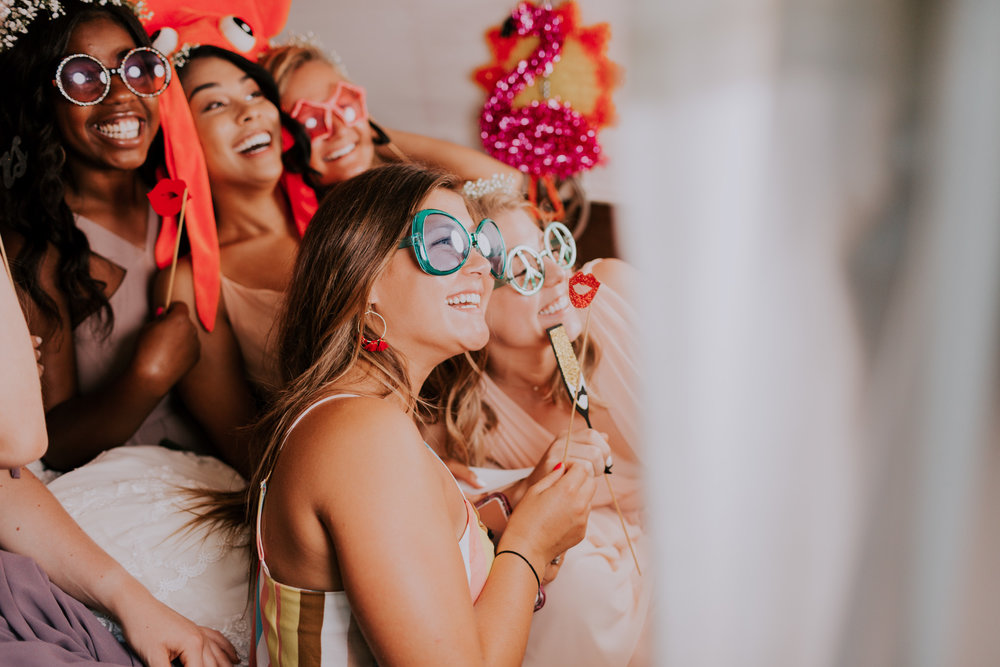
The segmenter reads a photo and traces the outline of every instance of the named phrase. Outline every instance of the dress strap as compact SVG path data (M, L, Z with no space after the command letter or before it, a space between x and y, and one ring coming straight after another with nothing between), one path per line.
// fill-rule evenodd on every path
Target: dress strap
M261 527L262 513L264 501L270 476L273 471L273 468L261 482L258 497L255 526L255 539L258 557L261 566L270 576L265 563ZM359 395L346 393L327 396L318 400L302 411L287 430L278 451L280 452L292 431L301 421L308 414L315 408L331 400L344 397L355 397Z

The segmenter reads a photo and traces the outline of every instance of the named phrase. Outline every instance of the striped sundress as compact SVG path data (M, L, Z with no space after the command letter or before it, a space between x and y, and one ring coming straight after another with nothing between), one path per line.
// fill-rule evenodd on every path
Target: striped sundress
M259 561L256 577L255 605L250 664L259 667L319 666L358 667L377 664L351 612L350 604L345 591L319 591L299 588L274 581L267 568L261 536L260 521L268 480L262 482L258 503L255 538ZM493 560L493 546L481 525L474 507L466 499L467 523L459 544L465 566L472 602L477 599L486 581ZM321 399L304 411L291 426L290 432L308 412L323 402L351 394L340 394Z

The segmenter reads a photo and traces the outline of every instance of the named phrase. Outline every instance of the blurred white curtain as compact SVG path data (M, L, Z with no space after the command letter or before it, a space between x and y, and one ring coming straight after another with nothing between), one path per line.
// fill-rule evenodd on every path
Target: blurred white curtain
M619 163L626 200L618 220L622 246L643 271L644 355L652 372L646 377L649 499L657 549L657 665L822 665L949 664L980 649L962 628L969 520L986 430L996 332L1000 88L1000 3L986 1L806 0L785 2L640 0L634 4ZM874 256L876 271L860 271L858 258Z

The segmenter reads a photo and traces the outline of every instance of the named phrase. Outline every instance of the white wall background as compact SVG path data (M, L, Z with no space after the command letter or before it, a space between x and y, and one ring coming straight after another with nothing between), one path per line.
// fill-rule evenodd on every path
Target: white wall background
M381 124L481 148L477 119L487 94L471 79L474 70L493 61L484 36L488 28L501 24L517 3L510 0L459 0L453 3L436 0L356 0L349 2L325 0L294 0L285 32L314 32L326 47L339 53L353 79L366 87L372 116ZM613 29L608 55L617 63L622 63L626 47L629 3L612 0L578 0L583 26L607 21ZM620 202L620 196L613 169L622 156L614 147L619 131L609 127L599 136L610 159L607 166L597 168L583 177L589 196L595 201Z

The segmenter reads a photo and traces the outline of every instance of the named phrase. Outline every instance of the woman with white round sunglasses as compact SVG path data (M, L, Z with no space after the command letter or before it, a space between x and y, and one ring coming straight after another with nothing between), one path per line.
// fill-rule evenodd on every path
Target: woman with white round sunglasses
M524 199L503 191L487 194L473 203L476 214L495 218L510 248L504 279L497 281L486 315L491 339L483 353L472 353L473 364L486 371L464 383L462 375L435 378L443 383L450 408L427 432L443 455L464 465L535 469L526 479L504 491L515 508L525 488L562 459L571 409L546 330L560 323L580 355L586 311L574 308L569 299L569 279L575 269L576 247L569 230L558 222L539 225ZM551 565L560 575L546 587L545 606L535 614L524 664L540 666L555 664L612 665L644 664L644 628L648 614L650 586L637 572L606 485L599 483L585 539ZM590 396L589 414L594 428L590 430L578 415L569 439L569 458L588 465L599 474L611 466L610 478L641 563L645 562L640 489L640 456L637 432L639 350L634 345L635 314L627 299L635 279L632 269L618 260L602 259L583 266L602 283L591 305L588 350L582 364ZM450 464L454 472L474 485L476 478L461 465Z
M197 338L183 305L154 317L148 300L155 269L153 245L159 221L145 199L152 182L142 170L159 127L158 96L170 82L167 61L153 50L130 5L113 0L99 4L66 0L58 3L12 2L0 30L0 80L6 93L0 101L0 130L4 188L0 189L0 230L12 253L13 275L21 291L30 329L41 336L42 393L49 444L45 460L58 469L72 468L101 454L97 459L56 479L48 487L74 519L85 522L104 506L121 506L124 492L141 499L135 505L141 527L170 512L161 495L194 478L221 489L237 477L231 469L212 459L156 446L162 439L187 448L205 446L203 438L167 395L198 356ZM133 598L139 584L125 574L79 530L27 472L23 498L8 484L4 491L18 500L5 528L19 544L46 542L32 555L62 571L58 579L96 577L98 586L67 587L83 597L101 588L88 602L111 610L131 598L135 614L123 618L126 634L158 635L165 627L149 627L153 606L152 597ZM175 592L144 570L158 565L151 540L143 551L111 548L106 533L96 534L90 526L85 531L161 601ZM181 589L194 585L199 573L174 560L166 579ZM112 460L127 461L146 476L132 486L108 470ZM215 637L216 657L184 656L187 665L229 663L227 642ZM16 524L32 512L45 520L30 526ZM37 651L38 662L56 664L56 657ZM114 579L122 583L109 597L105 586ZM62 535L61 544L52 542L50 530ZM183 525L182 520L165 530L167 535Z
M43 338L45 404L50 442L45 462L61 471L83 464L103 451L124 444L157 443L166 438L187 449L203 446L202 435L169 398L169 391L198 356L197 339L182 304L154 318L147 299L156 268L152 249L159 222L145 197L152 184L142 169L159 127L158 97L170 82L170 67L161 54L148 47L148 39L130 9L112 4L101 7L71 1L62 4L63 16L51 20L45 11L15 2L12 11L38 14L25 33L0 53L5 94L0 105L0 136L11 143L0 148L8 157L0 197L3 213L0 222L12 254L15 278L32 303L29 326Z

